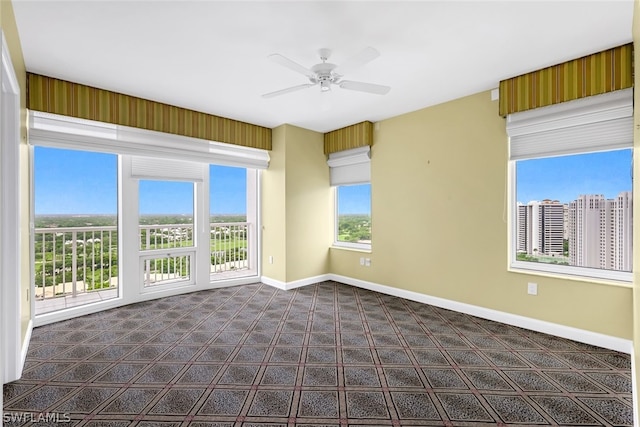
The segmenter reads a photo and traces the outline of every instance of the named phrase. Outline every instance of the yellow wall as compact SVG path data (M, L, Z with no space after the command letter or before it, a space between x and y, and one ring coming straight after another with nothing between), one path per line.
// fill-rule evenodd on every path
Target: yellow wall
M333 219L333 201L329 178L329 170L323 148L324 141L323 134L292 126L287 126L287 170L286 174L287 250L287 282L308 278L328 273L328 252L332 241Z
M323 134L289 125L283 125L273 130L273 146L269 168L262 175L262 218L263 230L262 275L286 283L328 273L328 250L332 240L333 218L333 205L332 192L329 185L329 171L323 151ZM273 265L269 261L269 256L273 256Z
M30 269L29 259L30 255L29 246L29 214L30 210L29 181L30 180L26 125L26 70L11 1L3 0L0 3L0 25L5 35L15 73L19 83L21 94L20 104L21 108L21 145L20 149L21 211L22 220L21 229L21 255L22 259L21 280L22 308L21 325L23 341L27 330L28 323L31 317L30 304L28 300Z
M508 272L508 231L505 198L507 179L507 139L504 120L498 116L498 102L490 100L490 92L485 92L379 122L372 149L372 240L371 267L359 266L361 253L333 248L330 253L330 269L332 273L496 310L627 339L632 338L632 288L621 287ZM528 281L538 282L538 296L527 295Z
M286 170L285 153L286 143L285 139L287 125L272 129L272 150L270 154L270 161L269 168L262 172L261 187L261 203L262 241L262 275L266 276L279 281L286 281L286 226L285 177ZM273 258L273 263L269 263L269 257Z

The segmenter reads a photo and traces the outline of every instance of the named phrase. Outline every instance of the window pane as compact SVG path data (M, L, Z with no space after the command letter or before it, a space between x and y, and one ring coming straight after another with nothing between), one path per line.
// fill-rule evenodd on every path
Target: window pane
M371 244L371 184L361 184L363 185L337 186L337 219L338 223L336 241L341 242Z
M247 170L243 168L215 165L210 165L210 254L212 279L217 280L228 277L227 273L249 272L248 245L250 223L247 222Z
M211 222L241 222L246 221L247 205L247 181L246 179L247 171L243 168L215 165L210 165L210 204Z
M147 250L193 246L194 202L194 186L192 182L169 181L139 180L139 213L140 235L140 249Z
M117 182L118 178L117 155L43 147L34 147L34 194L35 216L34 255L36 315L60 309L94 302L98 293L101 300L118 297L118 253Z
M620 271L632 271L632 188L631 171L632 149L516 161L516 260Z

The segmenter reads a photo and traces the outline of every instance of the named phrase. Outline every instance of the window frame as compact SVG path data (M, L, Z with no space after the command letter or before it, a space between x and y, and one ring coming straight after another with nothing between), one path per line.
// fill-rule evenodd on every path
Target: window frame
M338 185L334 186L334 228L333 245L334 247L345 248L370 252L372 247L372 243L366 244L367 243L344 242L338 240L339 232L339 188L354 185L367 185L371 186L371 182L365 182L358 184L352 184ZM371 202L371 196L370 198L370 204Z
M260 216L260 201L261 171L253 168L237 166L229 166L244 169L245 175L245 197L246 201L245 222L248 223L246 236L248 248L247 255L247 265L246 274L236 276L237 278L254 277L260 277L261 273L261 265L259 261L261 258L261 233L259 233L261 221ZM230 165L209 164L208 168L207 189L208 211L210 220L212 213L209 208L211 205L211 188L212 180L210 167L213 165L218 166L228 166ZM210 272L210 283L219 283L222 281L227 280L224 274L219 274ZM208 221L206 226L210 232L206 243L211 247L210 221ZM213 253L210 248L209 253L209 264L211 261L211 257Z
M137 178L138 193L137 197L138 205L137 227L141 227L140 220L143 215L140 211L142 181L163 182L174 182L191 184L192 204L192 220L191 224L192 232L192 245L160 249L146 249L138 246L139 266L140 271L139 286L140 295L166 290L179 289L183 287L194 287L196 283L198 270L198 254L200 250L200 242L198 216L198 200L203 198L202 184L204 168L196 164L191 165L193 170L189 171L186 163L183 171L179 170L180 163L173 161L178 167L163 177L156 173L152 173L149 178ZM150 284L146 283L145 276L147 261L151 262L163 259L175 259L179 257L189 257L189 274L187 278L169 279ZM135 178L135 157L131 157L132 169L131 178ZM149 159L154 163L159 159ZM185 172L183 176L180 172Z
M509 271L533 274L559 276L578 279L617 282L631 284L633 277L633 272L611 270L574 266L558 265L554 264L520 261L516 260L517 252L517 213L516 180L516 166L517 160L509 160L509 233L510 237L509 242Z

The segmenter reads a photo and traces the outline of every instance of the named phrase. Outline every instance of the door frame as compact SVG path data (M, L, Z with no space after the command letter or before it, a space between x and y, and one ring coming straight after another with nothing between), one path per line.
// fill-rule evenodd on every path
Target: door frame
M21 246L20 153L21 136L20 131L20 87L13 67L4 32L1 32L0 75L0 207L0 304L2 308L1 325L2 351L0 357L3 384L20 378L24 364L25 353L22 338L22 283ZM29 299L28 290L24 296Z

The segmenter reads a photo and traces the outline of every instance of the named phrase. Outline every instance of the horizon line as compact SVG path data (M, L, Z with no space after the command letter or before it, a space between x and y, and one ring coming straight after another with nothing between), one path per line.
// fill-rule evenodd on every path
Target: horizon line
M40 214L36 213L35 216L59 216L80 217L103 216L117 216L117 213L94 213L88 214L80 213L76 214L56 213L48 213ZM140 216L189 216L193 216L192 213L147 213L143 214L140 214ZM222 216L246 216L246 213L213 213L209 215L212 216L217 215Z

